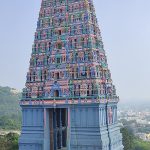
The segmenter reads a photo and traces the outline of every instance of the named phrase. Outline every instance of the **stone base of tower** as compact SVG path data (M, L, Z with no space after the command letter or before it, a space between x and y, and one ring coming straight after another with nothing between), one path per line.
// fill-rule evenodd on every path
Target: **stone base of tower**
M46 143L47 142L46 140L48 139L44 138L44 127L43 125L44 109L40 107L31 107L27 106L29 107L22 107L22 119L23 117L22 124L22 130L21 135L19 141L19 150L43 150L44 143L44 139Z
M120 130L117 125L117 122L115 122L117 116L113 115L112 122L111 124L108 124L109 120L106 104L92 104L88 105L78 105L62 106L58 108L42 107L29 106L27 107L22 107L22 111L23 121L22 131L19 142L19 150L123 150L122 141L122 135L120 134ZM114 107L115 103L113 105L109 107Z
M92 105L87 105L83 106L83 105L71 107L71 140L70 144L71 150L123 150L122 140L122 136L120 132L120 130L117 125L117 123L115 123L111 125L107 125L106 115L106 105L102 105L94 104Z

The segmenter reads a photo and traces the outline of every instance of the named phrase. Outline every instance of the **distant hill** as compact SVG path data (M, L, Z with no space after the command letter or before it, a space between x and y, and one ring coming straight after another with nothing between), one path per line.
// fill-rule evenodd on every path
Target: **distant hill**
M21 111L19 105L19 100L21 97L21 92L20 92L17 90L13 88L7 87L1 87L0 85L0 129L12 130L13 129L15 130L20 129L21 123Z

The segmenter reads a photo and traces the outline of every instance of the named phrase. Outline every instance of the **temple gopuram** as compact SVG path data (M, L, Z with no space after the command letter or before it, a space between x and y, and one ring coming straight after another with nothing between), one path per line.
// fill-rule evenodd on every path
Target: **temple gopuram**
M19 141L19 150L123 150L122 139L117 119L117 104L119 101L115 87L112 82L110 70L109 70L100 31L97 20L94 7L92 0L42 0L41 7L37 24L37 28L35 34L30 61L29 69L27 73L25 88L23 89L22 98L20 102L20 105L22 109L22 126L21 135Z

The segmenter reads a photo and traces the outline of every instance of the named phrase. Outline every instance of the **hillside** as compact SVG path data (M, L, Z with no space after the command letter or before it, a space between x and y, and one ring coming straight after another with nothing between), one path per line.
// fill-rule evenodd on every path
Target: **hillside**
M20 129L21 123L21 111L19 105L19 100L21 96L21 93L14 89L9 87L1 87L0 85L0 130L2 129L11 130L16 129L14 130Z

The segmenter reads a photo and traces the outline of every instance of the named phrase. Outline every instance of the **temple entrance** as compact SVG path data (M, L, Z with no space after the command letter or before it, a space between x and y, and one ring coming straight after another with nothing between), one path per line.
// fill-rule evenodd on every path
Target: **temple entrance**
M67 128L68 118L67 109L63 108L59 108L55 109L49 109L49 115L50 119L49 117L50 131L50 150L67 150Z

